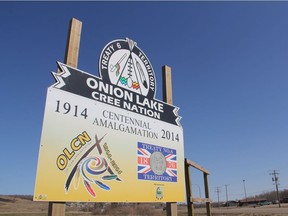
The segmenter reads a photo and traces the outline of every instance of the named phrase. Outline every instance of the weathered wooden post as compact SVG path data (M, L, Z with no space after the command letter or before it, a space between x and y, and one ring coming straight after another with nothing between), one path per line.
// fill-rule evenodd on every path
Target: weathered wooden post
M65 61L66 64L71 66L77 68L78 63L78 59L80 43L80 39L82 26L82 22L74 18L72 18L70 22L70 26L68 34L67 44L66 48ZM49 202L48 215L49 216L64 216L65 214L65 202Z
M209 192L208 179L208 174L210 173L204 172L203 174L204 180L205 194L205 198L209 201L207 202L206 200L206 206L207 216L211 216L212 215L211 208L211 204L209 196Z
M207 216L212 216L211 209L211 201L209 197L209 192L208 179L209 171L204 168L196 163L192 161L185 158L185 178L186 188L187 202L188 212L188 216L194 216L194 207L193 202L205 202L206 204L206 210ZM206 198L194 198L192 195L192 188L190 178L189 166L191 166L200 171L203 172L204 181L205 197Z
M192 191L192 187L190 175L189 165L186 158L185 159L185 176L186 192L187 205L188 211L188 216L194 216L194 206L192 201L191 203Z
M172 82L171 67L170 67L166 65L162 67L162 74L163 86L162 84L163 90L163 101L171 105L173 104L172 95ZM167 202L166 205L167 216L177 216L177 203L175 202Z
M82 22L74 18L72 18L70 24L70 29L68 35L66 50L65 58L65 62L66 64L75 68L77 68L78 64L78 60L80 44L81 32L82 26Z

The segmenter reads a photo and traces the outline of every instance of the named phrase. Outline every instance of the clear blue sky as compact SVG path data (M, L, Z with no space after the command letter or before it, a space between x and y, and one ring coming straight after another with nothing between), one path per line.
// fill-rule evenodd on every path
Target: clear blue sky
M137 42L139 47L143 50L153 65L157 80L157 98L162 100L161 67L166 64L172 67L173 85L173 103L180 108L185 142L185 157L203 166L211 172L209 179L211 197L217 202L216 187L221 187L220 200L226 200L224 184L228 185L228 194L230 199L240 199L244 198L244 179L248 197L266 191L274 190L274 186L269 173L276 169L279 173L280 189L288 189L288 94L288 2L224 2L0 2L0 54L1 76L0 94L1 98L0 119L1 143L0 160L1 166L0 185L0 194L33 194L47 87L53 84L54 80L50 72L56 70L56 61L63 62L69 21L73 16L83 22L78 68L98 76L98 61L102 48L111 40L130 38ZM193 170L192 179L195 189L193 193L198 196L198 184L203 197L202 174Z

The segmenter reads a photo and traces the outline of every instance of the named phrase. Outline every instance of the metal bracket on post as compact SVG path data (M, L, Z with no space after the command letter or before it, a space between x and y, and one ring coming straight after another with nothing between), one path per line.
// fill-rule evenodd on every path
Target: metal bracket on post
M74 18L72 18L70 22L70 26L68 34L67 44L66 48L65 61L66 64L76 68L78 64L78 59L80 43L80 39L82 26L82 22ZM65 202L49 202L48 215L49 216L65 216Z

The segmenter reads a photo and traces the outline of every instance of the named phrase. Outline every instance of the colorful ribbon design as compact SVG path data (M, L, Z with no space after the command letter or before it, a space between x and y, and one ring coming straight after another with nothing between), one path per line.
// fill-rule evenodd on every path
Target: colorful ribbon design
M109 191L110 187L101 181L106 181L113 180L122 181L114 173L108 164L107 160L101 156L88 156L89 153L96 147L100 155L102 154L102 150L100 144L105 135L100 139L95 134L96 143L92 146L89 149L80 159L74 167L69 175L65 184L66 193L69 189L71 181L74 176L74 188L77 190L79 186L81 179L83 179L83 183L87 191L92 197L96 197L96 193L90 183L95 183L99 187L104 190ZM107 175L103 175L107 170L108 174Z
M83 159L82 160L78 165L74 181L74 188L77 189L79 185L80 179L82 177L84 185L86 189L89 193L91 196L96 197L96 194L93 188L93 187L89 184L94 183L99 187L104 190L110 191L110 187L101 181L102 180L112 180L117 178L117 175L112 174L108 175L102 176L100 181L100 175L107 171L107 170L109 166L105 158L99 156L93 157L95 156L91 156Z

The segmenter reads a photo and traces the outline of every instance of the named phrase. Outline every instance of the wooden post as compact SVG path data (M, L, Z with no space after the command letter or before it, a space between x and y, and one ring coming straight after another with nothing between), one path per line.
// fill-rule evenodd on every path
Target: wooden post
M188 214L189 216L193 215L194 216L194 209L193 202L205 202L206 204L206 208L207 216L212 216L211 207L211 201L209 197L209 192L208 179L209 171L204 168L196 163L192 161L185 158L185 178L186 186L187 200ZM191 166L197 169L202 172L203 172L204 181L205 193L205 198L196 198L192 197L192 185L190 181L190 177L189 166Z
M175 202L167 202L166 205L166 215L169 216L177 216L177 203Z
M66 47L65 62L68 65L76 68L78 64L78 58L80 43L80 39L82 26L82 22L74 18L72 18L70 22L70 25L68 35L67 43ZM48 215L49 216L64 216L65 214L65 202L49 202Z
M163 101L171 105L173 104L172 99L172 83L171 68L168 66L166 65L162 67L162 69L163 91ZM177 203L175 202L167 202L166 204L166 208L167 216L177 216Z
M65 214L65 202L49 202L48 211L48 215L51 216L64 216Z
M207 216L212 216L211 207L210 199L209 198L209 193L208 178L208 173L205 172L203 173L204 179L205 194L205 198L208 199L209 199L209 202L206 202L206 206Z
M72 20L70 22L70 30L68 34L67 44L66 46L65 63L70 66L77 68L78 63L78 59L80 44L81 31L82 27L82 22L74 18L72 18Z
M163 86L163 101L171 105L173 104L172 95L172 80L171 67L170 67L166 65L162 67L162 72Z
M187 163L187 159L185 158L184 166L185 168L185 175L186 191L187 204L188 212L188 216L194 216L194 206L192 201L191 203L192 193L192 187L190 175L189 164Z

